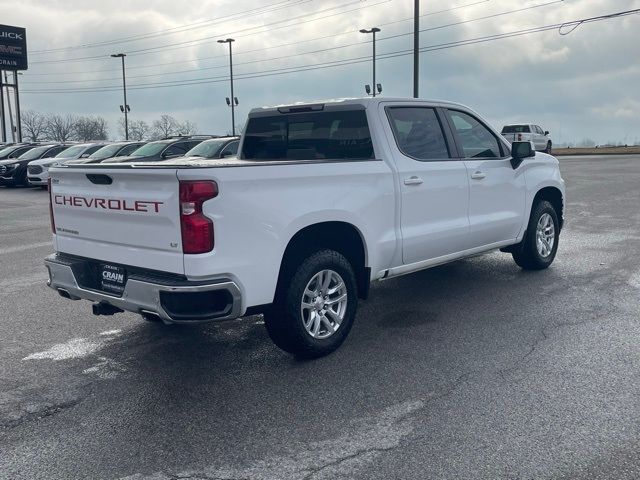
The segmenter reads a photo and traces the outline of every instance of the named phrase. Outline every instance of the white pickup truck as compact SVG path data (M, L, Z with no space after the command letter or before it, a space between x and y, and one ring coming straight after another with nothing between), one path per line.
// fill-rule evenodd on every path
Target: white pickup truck
M190 323L234 318L262 312L269 335L279 347L300 357L317 357L333 351L344 341L353 323L359 298L367 298L370 282L398 276L495 249L509 252L523 269L544 269L554 261L563 220L565 188L556 158L533 150L531 142L509 143L474 111L455 103L387 98L367 98L252 109L236 158L215 160L177 159L157 163L73 165L52 168L50 190L54 253L46 259L50 287L66 298L91 300L95 314L111 314L127 310L164 323Z
M551 154L552 150L552 141L549 135L549 131L543 130L540 126L532 124L513 124L509 125L505 125L502 130L501 133L506 140L510 142L518 142L529 141L533 143L536 150Z

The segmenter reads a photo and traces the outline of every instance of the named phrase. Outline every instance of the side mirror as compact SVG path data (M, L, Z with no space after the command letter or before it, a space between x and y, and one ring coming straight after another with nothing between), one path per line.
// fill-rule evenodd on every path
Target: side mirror
M80 158L87 158L91 155L89 153L85 153L81 155Z
M544 133L545 137L547 134L548 136L550 132L549 131L545 131Z
M230 157L234 155L232 152L226 151L227 152L223 152L220 154L220 158L225 158Z
M512 157L511 162L513 169L517 169L524 159L536 156L535 155L535 149L533 143L529 141L524 142L512 142L512 148L511 153Z

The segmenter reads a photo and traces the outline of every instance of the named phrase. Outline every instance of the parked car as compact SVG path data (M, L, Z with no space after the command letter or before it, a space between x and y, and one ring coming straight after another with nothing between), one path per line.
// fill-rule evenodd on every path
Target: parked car
M120 163L143 162L154 162L183 156L191 149L209 137L178 137L150 142L132 152L129 156L107 159L102 161L102 163Z
M38 159L54 156L69 147L69 145L63 144L54 144L40 145L32 148L23 153L18 157L4 160L0 160L0 185L9 187L23 185L28 185L27 178L27 165L32 161Z
M0 160L10 159L17 158L24 153L39 145L36 143L19 143L6 146L0 150Z
M563 218L566 191L556 158L535 152L530 142L509 143L473 110L455 103L379 97L251 110L237 157L222 161L137 163L136 168L116 169L107 165L65 165L51 169L51 206L55 253L46 259L50 286L66 299L93 301L93 313L110 315L125 310L168 323L193 323L263 313L267 331L277 346L302 358L326 355L343 343L354 321L359 298L367 298L371 282L394 277L496 249L511 253L521 269L541 270L550 266L556 255Z
M62 163L68 160L83 158L87 158L96 151L107 144L104 142L90 142L92 143L77 144L69 147L56 155L52 157L44 158L30 162L27 167L27 178L29 185L47 187L49 176L49 168L56 163Z
M104 146L85 158L81 158L73 160L69 160L65 163L76 164L84 164L99 163L107 159L111 158L128 156L133 152L145 144L147 142L141 141L135 142L118 142L109 144Z
M515 124L513 125L505 125L502 130L502 134L509 142L522 141L529 141L533 142L537 151L542 151L551 155L552 149L552 141L549 136L549 131L544 131L540 126L532 124Z
M185 154L185 157L197 157L209 159L217 159L235 156L238 150L239 142L240 137L220 137L207 140L204 141L194 147Z

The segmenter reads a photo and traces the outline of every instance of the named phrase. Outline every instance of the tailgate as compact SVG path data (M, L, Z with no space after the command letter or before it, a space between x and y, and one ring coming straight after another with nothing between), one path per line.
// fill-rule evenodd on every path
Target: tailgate
M56 231L56 251L117 264L136 266L154 270L184 274L179 211L179 185L175 169L124 169L64 167L51 170L51 195Z

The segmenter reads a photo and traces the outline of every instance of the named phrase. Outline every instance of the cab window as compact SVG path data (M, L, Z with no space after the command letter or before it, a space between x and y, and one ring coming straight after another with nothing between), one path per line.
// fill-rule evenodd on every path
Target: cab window
M450 154L438 116L433 108L417 107L388 107L386 110L399 150L405 155L420 161L450 159Z
M503 155L500 143L496 137L487 127L474 117L466 113L449 109L447 112L450 118L452 127L457 135L458 142L465 158L501 158Z

